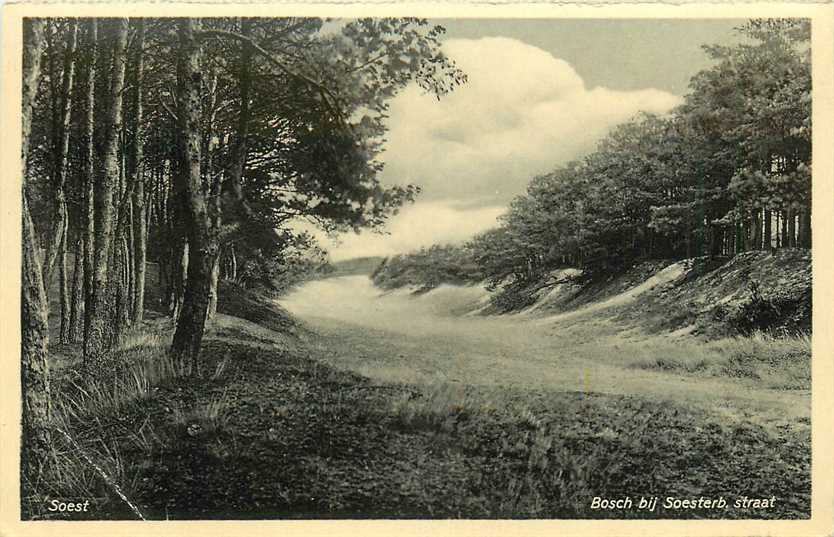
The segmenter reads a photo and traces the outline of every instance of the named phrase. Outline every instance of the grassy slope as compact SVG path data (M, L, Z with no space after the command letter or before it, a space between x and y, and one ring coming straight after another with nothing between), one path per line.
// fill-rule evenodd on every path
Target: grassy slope
M222 314L207 335L204 354L209 372L203 380L172 375L163 358L172 328L166 319L152 320L126 340L119 352L127 367L120 382L91 386L64 367L57 383L60 424L81 446L57 442L51 485L38 490L53 497L98 497L90 517L131 518L135 517L80 454L83 449L150 518L441 517L669 517L792 518L808 516L810 506L809 441L807 427L767 430L754 425L728 425L695 411L632 397L437 384L429 387L391 383L371 383L369 379L325 365L317 348L308 346L287 314L250 294L221 302L221 312L244 314L269 327ZM757 512L747 510L655 512L601 512L588 509L592 496L653 495L735 497L779 495L775 509ZM43 498L24 504L31 516L42 516Z
M687 260L686 278L641 295L638 302L616 312L621 319L636 323L653 332L665 332L691 326L691 333L713 338L735 335L737 331L731 319L750 298L750 282L758 282L763 298L777 300L779 308L778 317L770 328L779 333L809 332L811 325L811 252L803 249L780 249L774 254L762 251L742 253L731 259L705 259ZM539 302L537 310L543 314L570 311L617 295L637 286L672 263L668 260L653 260L637 264L621 274L614 274L589 281L565 280L558 270L536 281L507 285L496 290L491 297L492 306L481 311L488 314L517 312ZM429 265L401 262L398 272L391 269L378 271L373 282L382 289L427 285L432 280L430 288L436 285L437 272ZM460 284L464 282L448 279L445 283Z

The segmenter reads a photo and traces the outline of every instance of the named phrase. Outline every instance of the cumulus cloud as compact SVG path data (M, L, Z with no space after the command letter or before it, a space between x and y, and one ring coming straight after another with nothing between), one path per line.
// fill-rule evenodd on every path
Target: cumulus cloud
M402 253L436 243L457 243L495 225L495 221L511 198L523 192L532 177L583 155L614 126L642 111L663 114L681 102L679 97L659 90L617 91L601 87L588 88L571 65L546 51L514 39L503 38L447 39L442 48L469 77L468 83L438 101L412 85L392 100L382 179L385 184L418 184L424 189L415 205L405 208L387 224L388 236L367 232L343 235L339 243L323 239L334 260L354 257Z
M506 209L500 206L469 208L446 202L435 201L419 203L405 207L387 223L385 234L364 230L359 234L346 233L334 240L319 233L317 237L319 241L330 253L331 260L336 261L357 257L374 256L387 256L412 251L438 243L458 243L470 238L480 232L495 226L496 220Z
M640 112L664 113L680 103L680 97L658 90L617 91L600 87L588 89L571 65L543 50L514 39L492 38L472 39L452 39L443 43L443 49L469 77L469 82L439 101L412 85L391 102L387 149L382 158L386 164L383 179L390 184L416 183L424 188L422 199L480 200L484 203L503 203L522 192L533 175L545 172L586 152L611 128Z

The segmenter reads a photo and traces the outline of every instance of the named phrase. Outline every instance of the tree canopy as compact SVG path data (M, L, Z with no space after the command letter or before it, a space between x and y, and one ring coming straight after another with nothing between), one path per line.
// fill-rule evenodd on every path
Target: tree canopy
M531 180L526 193L513 200L499 227L475 238L466 248L474 254L484 273L493 282L532 281L558 267L582 267L588 275L616 272L640 259L733 255L744 250L811 245L811 119L810 30L808 21L796 19L754 20L737 29L744 41L734 46L704 46L716 65L693 76L683 104L666 116L642 115L613 129L586 157Z

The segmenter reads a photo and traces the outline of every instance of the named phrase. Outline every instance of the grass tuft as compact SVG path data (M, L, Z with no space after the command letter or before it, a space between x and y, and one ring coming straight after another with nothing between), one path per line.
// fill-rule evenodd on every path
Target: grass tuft
M779 389L810 389L811 340L809 335L779 337L755 331L752 335L721 339L706 344L698 342L693 343L663 344L642 343L634 349L635 357L629 365L636 368L675 371L720 377L744 378L760 381L765 387Z
M484 410L483 406L472 398L467 392L464 386L455 383L439 382L428 389L421 395L406 393L395 399L392 404L392 414L394 418L395 426L405 431L412 431L429 430L451 432L455 429L456 424L467 419Z
M216 435L226 430L229 421L230 403L225 391L220 396L213 398L206 404L195 406L185 411L181 406L174 406L173 411L173 420L176 427L180 432L192 437L207 435Z

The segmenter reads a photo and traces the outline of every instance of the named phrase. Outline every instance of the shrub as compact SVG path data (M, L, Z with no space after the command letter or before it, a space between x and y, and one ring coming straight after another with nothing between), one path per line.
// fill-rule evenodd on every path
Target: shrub
M750 298L728 317L729 324L738 332L744 335L748 335L757 330L770 330L775 326L781 317L781 313L778 302L770 298L764 297L760 290L760 283L753 279L749 284Z
M521 310L534 304L536 300L536 292L539 288L536 284L524 281L517 281L505 286L498 291L490 296L490 302L492 306L502 313Z

